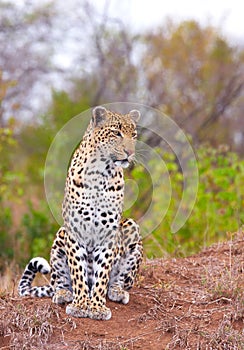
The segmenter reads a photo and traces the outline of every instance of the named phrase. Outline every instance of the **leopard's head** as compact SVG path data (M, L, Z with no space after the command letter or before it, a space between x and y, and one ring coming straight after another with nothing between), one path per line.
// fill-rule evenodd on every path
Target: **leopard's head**
M93 109L91 125L92 123L93 134L95 145L106 159L108 158L113 161L114 165L117 166L126 168L133 159L135 154L135 144L137 137L136 124L140 117L140 112L136 110L132 110L127 114L121 114L110 111L103 107L100 106Z

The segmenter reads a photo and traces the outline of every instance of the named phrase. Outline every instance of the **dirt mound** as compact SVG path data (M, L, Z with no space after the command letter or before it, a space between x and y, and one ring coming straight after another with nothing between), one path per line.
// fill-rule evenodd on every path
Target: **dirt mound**
M176 259L165 259L146 261L142 267L136 286L132 289L129 305L124 305L107 302L112 311L112 319L108 321L96 321L88 319L77 319L68 317L65 313L65 309L55 305L48 299L19 298L10 293L2 295L0 302L0 350L7 349L33 349L86 350L90 349L111 350L142 349L146 350L163 349L243 349L244 339L243 323L244 317L244 236L243 232L233 241L213 246L199 254L188 258Z

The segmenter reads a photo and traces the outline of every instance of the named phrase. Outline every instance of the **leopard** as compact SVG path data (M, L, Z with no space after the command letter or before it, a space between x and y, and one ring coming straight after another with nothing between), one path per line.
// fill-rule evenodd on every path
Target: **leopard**
M50 264L42 257L33 258L26 266L19 283L18 290L20 296L45 297L50 297L55 304L66 305L66 314L75 317L89 318L97 320L109 320L111 316L111 309L106 305L107 299L124 304L129 304L129 291L135 282L143 256L143 249L139 226L132 218L123 218L124 192L125 185L123 169L129 167L135 160L135 148L137 137L137 123L140 117L140 113L137 109L125 114L114 112L102 106L97 106L92 110L90 122L85 133L70 162L66 179L62 209L63 225L58 230L51 249L50 258ZM50 273L50 284L42 286L31 286L37 272L44 274Z

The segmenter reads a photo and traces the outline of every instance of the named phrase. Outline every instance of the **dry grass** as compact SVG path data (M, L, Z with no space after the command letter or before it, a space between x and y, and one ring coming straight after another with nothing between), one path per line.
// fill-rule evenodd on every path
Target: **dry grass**
M178 349L199 349L210 350L214 349L239 350L244 350L244 330L243 326L244 316L244 236L242 231L236 235L235 241L219 244L204 252L199 256L182 260L171 261L163 266L169 273L173 272L174 277L181 281L180 285L168 279L166 284L161 281L156 282L158 278L153 268L160 263L156 261L151 262L150 276L156 283L148 287L147 294L154 301L154 305L137 320L141 323L151 319L158 320L157 328L164 335L170 332L172 336L165 349L169 350Z
M14 349L20 349L25 350L42 348L48 341L53 333L54 327L54 320L59 321L59 315L56 309L51 305L41 305L35 308L33 314L30 314L29 309L24 305L18 304L18 308L9 301L1 300L1 309L5 309L2 315L0 325L0 333L3 337L8 338L9 346Z
M4 295L9 295L10 293L13 297L14 296L17 284L18 284L19 276L20 275L19 271L19 267L17 267L15 263L10 263L12 264L7 265L4 271L4 273L0 274L0 282L1 280L0 289L0 297L4 297Z
M240 332L233 328L232 322L229 318L229 315L225 315L214 334L206 334L205 337L207 342L206 345L206 349L209 350L214 349L237 350L243 350L244 346L244 335Z
M230 248L224 252L226 258L222 262L216 261L213 258L205 268L205 275L203 276L203 280L212 299L223 298L229 299L233 300L238 298L243 292L244 284L243 278L244 268L244 248L234 248L232 240L226 244Z

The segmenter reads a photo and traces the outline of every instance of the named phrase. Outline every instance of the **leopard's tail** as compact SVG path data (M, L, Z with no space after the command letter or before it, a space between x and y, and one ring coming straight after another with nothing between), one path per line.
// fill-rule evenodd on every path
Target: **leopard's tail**
M54 293L53 288L49 285L42 286L40 287L36 286L32 286L32 283L38 271L39 272L43 274L47 274L51 272L51 268L49 264L45 259L40 257L36 257L36 258L31 259L29 263L27 264L18 286L18 292L20 296L46 297L52 297Z

